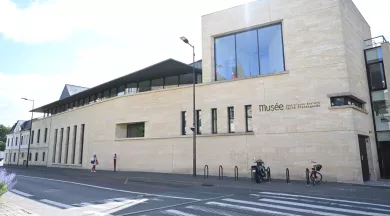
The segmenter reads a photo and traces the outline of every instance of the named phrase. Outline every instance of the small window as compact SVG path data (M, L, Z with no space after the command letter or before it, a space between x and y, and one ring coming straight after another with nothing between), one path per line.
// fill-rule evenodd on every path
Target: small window
M21 157L24 158L24 152L22 152Z
M32 157L32 153L30 151L28 160L31 161Z
M125 94L125 89L126 89L125 85L121 85L123 86L120 86L118 91L117 96L121 96Z
M139 85L139 92L151 91L149 90L151 90L150 81L148 80L146 81L140 82Z
M34 138L34 131L32 131L31 134L31 142L29 143L33 144Z
M130 83L132 84L127 84L126 87L127 91L126 89L127 94L133 94L137 93L137 83Z
M40 129L38 129L37 138L37 143L41 142L40 141Z
M42 155L42 162L46 161L45 160L45 152L43 152Z
M348 96L342 96L340 97L332 97L331 100L331 105L332 107L341 106L345 106L350 105L355 106L361 109L364 109L364 102L362 102L352 97Z
M16 160L16 153L14 153L13 158L13 162L17 161Z
M16 137L15 144L15 146L18 146L18 137Z
M158 90L163 89L164 84L164 80L165 79L162 78L158 79L152 80L151 85L151 90Z
M44 143L48 142L47 141L47 136L48 128L45 128L44 137Z
M117 88L112 88L110 91L110 98L113 97L117 96Z
M197 126L196 124L197 128L197 134L201 134L202 133L202 129L201 116L201 110L196 110L196 120Z
M233 133L235 132L234 121L234 107L228 107L228 131L229 133Z
M214 108L212 110L211 108L212 120L212 134L217 134L218 131L217 130L218 126L217 128L217 110L218 109Z
M251 132L253 131L252 124L252 106L250 105L246 105L245 108L246 125L246 132Z
M182 111L181 114L181 135L186 135L186 111Z
M85 105L88 105L90 101L89 102L89 97L87 97L84 99Z
M170 77L166 77L165 80L164 86L165 90L167 88L178 87L179 81L179 77L177 76L174 76Z
M109 98L110 93L109 90L107 90L103 92L103 99L102 97L103 100Z
M127 127L127 138L142 137L144 137L145 133L145 124L143 121L142 123L128 124Z
M38 152L36 152L35 155L35 161L38 161Z
M179 85L182 86L189 85L193 84L193 74L191 73L192 74L188 74L180 75L179 81Z
M96 100L96 95L91 95L90 98L90 103L94 103Z

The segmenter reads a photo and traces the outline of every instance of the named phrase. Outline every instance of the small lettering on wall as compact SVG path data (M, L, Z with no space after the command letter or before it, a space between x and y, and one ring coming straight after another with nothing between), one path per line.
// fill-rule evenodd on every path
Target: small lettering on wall
M259 111L262 112L268 112L277 111L290 110L303 109L316 108L320 107L320 102L302 102L304 103L288 104L279 104L279 103L267 105L266 104L260 105L259 106Z

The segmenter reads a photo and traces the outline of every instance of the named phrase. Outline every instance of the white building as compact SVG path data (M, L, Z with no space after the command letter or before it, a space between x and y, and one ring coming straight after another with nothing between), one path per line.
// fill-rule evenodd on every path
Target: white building
M27 158L27 153L28 143L30 135L31 121L18 120L13 126L7 135L4 164L21 165L22 165L26 162ZM30 155L30 161L31 159L31 153Z

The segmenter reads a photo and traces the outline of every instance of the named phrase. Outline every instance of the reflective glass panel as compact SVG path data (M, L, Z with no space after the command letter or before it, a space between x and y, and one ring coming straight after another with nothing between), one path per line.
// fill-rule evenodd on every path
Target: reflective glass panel
M130 83L132 84L127 84L126 87L127 94L133 94L137 92L137 83Z
M120 85L117 96L121 96L125 94L125 87L126 89L125 85L122 85L121 87Z
M377 132L378 131L385 131L390 130L390 113L388 97L388 90L385 90L381 91L376 91L371 93L372 95L372 100L373 106L372 106L374 113L374 118Z
M181 86L193 84L193 74L183 74L185 75L180 75L180 81L179 79L180 85Z
M243 77L247 77L259 75L259 64L257 40L257 33L256 29L251 31L244 32L236 35L236 39L237 61L237 75L239 78Z
M258 30L258 36L260 55L260 73L261 75L273 73L280 72L284 71L284 66L283 45L282 40L281 25L279 24L277 25L269 26Z
M217 81L224 80L229 80L237 77L236 66L235 42L235 35L229 35L231 36L227 36L215 39L215 63L216 79Z
M382 63L378 63L376 64L372 64L368 66L368 72L369 70L371 89L374 90L378 90L386 88L386 84L384 76L383 68L383 64Z
M376 47L378 48L371 49L366 51L366 59L367 63L371 63L379 61L382 61L383 60L382 51L382 47Z

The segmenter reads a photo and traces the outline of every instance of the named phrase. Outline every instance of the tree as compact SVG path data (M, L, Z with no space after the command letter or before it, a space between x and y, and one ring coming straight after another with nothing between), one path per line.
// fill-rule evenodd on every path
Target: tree
M5 147L6 139L6 135L10 130L12 128L2 125L1 123L0 125L0 151L4 151Z

